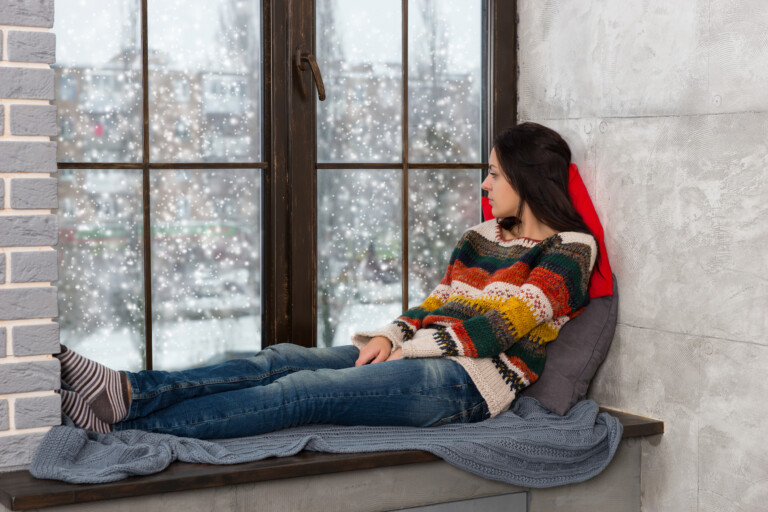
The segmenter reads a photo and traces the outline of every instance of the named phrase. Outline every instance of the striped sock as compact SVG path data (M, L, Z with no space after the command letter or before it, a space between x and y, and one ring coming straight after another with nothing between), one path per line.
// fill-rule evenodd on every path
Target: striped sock
M112 431L112 426L98 418L82 396L74 392L60 389L62 410L78 427L101 433L107 433Z
M116 423L122 420L127 414L129 402L129 383L125 374L111 369L76 353L61 344L61 352L55 356L61 361L61 377L85 401L97 418L108 424Z

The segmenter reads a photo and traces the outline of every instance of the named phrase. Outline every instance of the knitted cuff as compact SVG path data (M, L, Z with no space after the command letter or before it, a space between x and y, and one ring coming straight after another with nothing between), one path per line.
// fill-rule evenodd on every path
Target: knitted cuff
M358 349L362 349L373 337L380 336L384 336L392 342L392 352L403 345L403 331L395 324L393 323L376 330L363 332L355 332L352 337L352 342Z
M412 339L402 344L402 353L404 358L416 358L441 357L445 355L438 344L435 335L438 330L429 328L418 330Z

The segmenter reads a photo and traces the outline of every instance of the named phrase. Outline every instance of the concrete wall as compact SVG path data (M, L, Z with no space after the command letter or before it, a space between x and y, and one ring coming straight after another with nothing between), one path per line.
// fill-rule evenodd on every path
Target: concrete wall
M768 185L768 2L757 0L620 1L616 0L519 0L520 121L533 120L559 130L568 139L606 228L609 255L621 288L620 324L610 353L593 386L592 395L599 402L666 420L667 433L642 444L642 511L763 511L768 501L768 408L763 404L768 394L768 278Z
M57 208L56 145L50 138L57 134L56 109L51 103L54 98L54 74L49 65L55 61L55 36L48 30L53 26L54 0L0 0L0 471L26 466L49 426L60 424L60 396L54 391L60 388L59 362L50 355L59 351L59 328L53 320L58 314L56 293L58 225L53 209Z

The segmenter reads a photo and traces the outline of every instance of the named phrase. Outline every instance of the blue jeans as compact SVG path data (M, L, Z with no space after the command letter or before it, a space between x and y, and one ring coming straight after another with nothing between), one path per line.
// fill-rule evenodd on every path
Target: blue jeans
M233 360L206 367L176 372L154 371L126 372L133 393L127 417L113 426L115 430L136 429L204 439L248 436L301 425L321 423L347 425L433 426L457 422L478 422L490 416L486 403L466 372L457 362L445 358L405 359L354 367L359 351L356 347L307 348L291 344L269 346L253 357Z

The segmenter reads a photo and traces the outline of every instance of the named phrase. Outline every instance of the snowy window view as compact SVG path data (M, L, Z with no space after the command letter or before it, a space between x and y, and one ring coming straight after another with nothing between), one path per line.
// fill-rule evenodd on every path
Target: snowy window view
M58 289L60 335L62 343L117 368L139 370L143 368L144 294L141 195L142 175L140 170L71 170L61 169L59 187L60 207L58 211L60 232L58 250L60 267Z
M141 11L137 0L56 0L57 63L55 67L59 117L60 205L59 321L63 343L114 368L140 370L148 365L145 332L151 323L151 367L170 370L210 363L261 349L263 228L264 132L262 2L255 0L153 0L148 3L148 91L142 91ZM455 243L464 230L479 222L485 125L483 0L410 0L407 5L408 37L404 39L402 0L315 0L316 54L329 98L317 106L317 157L325 167L317 170L317 345L348 344L352 331L378 327L396 318L406 307L418 305L440 281ZM144 219L144 187L148 187L148 219ZM152 304L145 304L145 284L151 287ZM148 97L148 119L144 119L143 96Z
M206 364L241 353L254 353L261 345L260 275L261 177L257 170L152 170L151 191L153 323L154 368L179 369Z
M174 162L244 162L261 160L262 87L261 54L261 2L238 0L163 0L148 2L150 122L150 156L153 161ZM181 137L175 128L180 120L188 129Z
M147 315L145 280L149 270L152 295L152 367L159 369L177 369L218 361L238 352L255 352L261 348L261 292L262 169L148 169L143 153L141 11L136 0L58 0L56 5L57 63L55 68L61 136L58 140L59 162L79 162L78 170L61 170L59 319L62 342L114 368L139 370L145 367ZM262 160L262 39L260 2L233 0L161 0L148 2L149 162L225 163L256 162ZM149 173L149 240L150 268L144 261L143 173ZM84 169L82 164L111 164L116 169ZM142 164L145 169L119 169L121 164Z
M408 225L403 227L403 170L366 170L364 163L478 163L482 161L483 103L482 1L452 0L412 0L408 2L408 112L404 117L401 1L317 0L317 56L325 81L328 100L317 105L318 162L360 164L360 170L317 170L317 345L326 346L349 344L353 331L377 328L395 319L403 310L403 231L408 231L408 308L420 304L443 277L452 250L463 231L480 221L481 169L410 169L408 177ZM402 139L407 128L408 149L405 155Z

